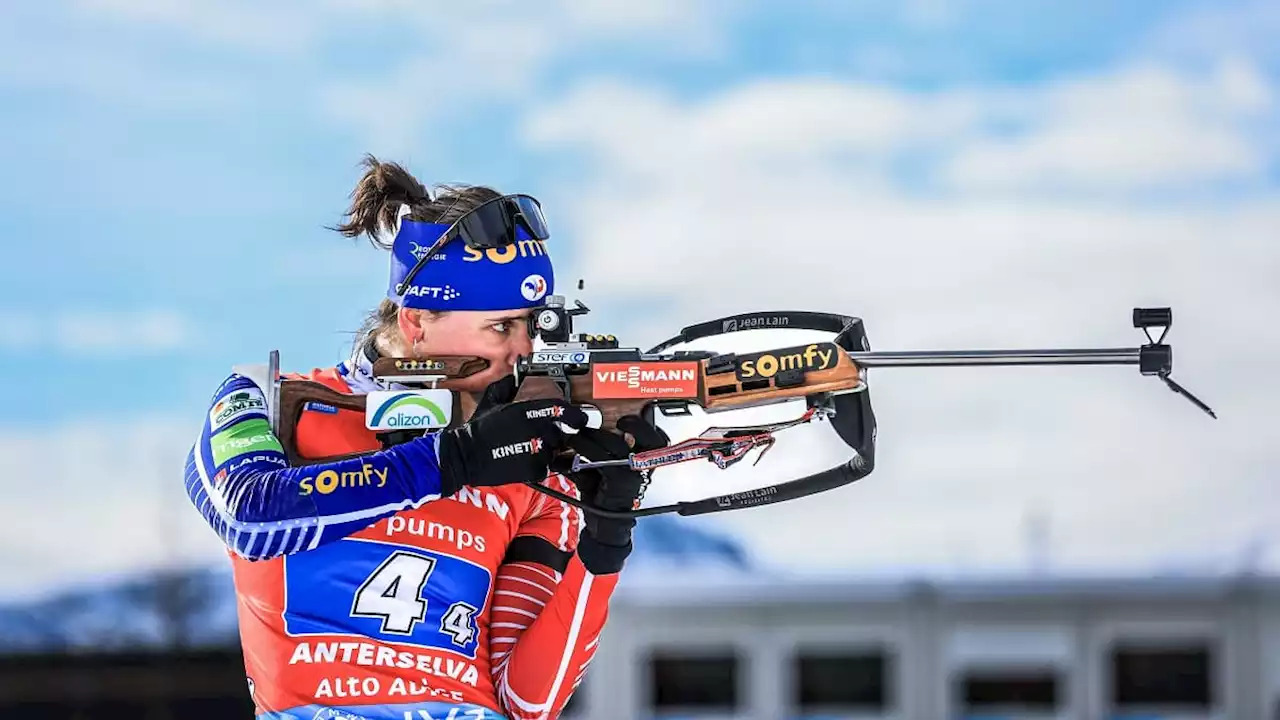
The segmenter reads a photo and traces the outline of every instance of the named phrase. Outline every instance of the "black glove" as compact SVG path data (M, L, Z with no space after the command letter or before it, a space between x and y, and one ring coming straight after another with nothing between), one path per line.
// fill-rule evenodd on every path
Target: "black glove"
M585 429L589 417L579 408L561 399L542 399L501 406L474 417L467 423L455 429L442 432L439 437L442 496L452 495L464 486L488 486L541 481L550 473L549 466L555 454L564 448L567 436L557 424L561 423L576 430Z
M577 552L587 570L596 576L620 572L632 549L632 532L636 523L635 518L613 518L585 512L586 525L579 539ZM631 453L664 447L671 443L665 432L634 414L619 419L616 427L634 438L634 447L629 447L623 436L613 432L591 429L580 430L566 441L569 446L587 459L595 461L627 458ZM634 509L643 488L644 478L639 472L623 466L614 466L589 469L570 474L585 500L607 510L624 511Z

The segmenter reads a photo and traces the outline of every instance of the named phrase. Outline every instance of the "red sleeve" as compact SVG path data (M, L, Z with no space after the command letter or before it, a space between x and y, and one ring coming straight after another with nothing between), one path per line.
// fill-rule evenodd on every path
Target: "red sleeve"
M542 563L524 559L503 564L498 570L491 617L490 650L493 678L500 702L513 720L550 720L556 718L580 682L595 653L599 636L607 618L609 602L619 575L594 576L586 570L574 552L583 522L582 511L541 493L517 533L517 537L531 535L544 540L562 553L571 553L562 572ZM578 498L575 485L557 474L548 480L564 493Z

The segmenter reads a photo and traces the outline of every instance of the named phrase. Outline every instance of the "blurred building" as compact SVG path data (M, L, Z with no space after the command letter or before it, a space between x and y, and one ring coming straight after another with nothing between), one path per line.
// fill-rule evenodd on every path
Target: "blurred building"
M1070 579L1047 577L989 580L823 582L794 580L754 566L732 541L664 517L640 523L637 553L612 606L612 616L590 672L572 702L565 720L636 720L692 718L859 720L1280 720L1280 578L1243 577ZM36 720L107 718L196 720L252 717L236 633L232 587L224 567L152 576L65 593L36 602L0 607L0 703L0 716Z
M966 719L1143 720L1268 720L1280 717L1280 579L1167 578L1082 580L1029 578L1020 580L917 583L813 583L742 579L702 585L680 581L673 587L631 587L617 599L607 635L575 703L575 718L598 720L698 718L936 720Z

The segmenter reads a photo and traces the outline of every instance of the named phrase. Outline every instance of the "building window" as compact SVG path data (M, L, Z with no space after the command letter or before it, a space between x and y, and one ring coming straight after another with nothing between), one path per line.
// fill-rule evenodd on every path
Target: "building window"
M1038 668L1029 667L1002 669L968 669L961 674L958 680L961 705L966 713L1001 712L1058 712L1063 693L1058 673L1053 668Z
M741 702L739 684L740 660L733 651L675 649L652 652L649 661L650 689L650 705L654 710L666 712L701 711L733 712L738 710Z
M855 711L870 712L884 712L892 702L891 678L892 674L892 658L885 649L842 649L825 647L820 648L801 648L794 657L792 668L792 703L796 709L807 712L835 713Z
M1174 645L1168 644L1157 646L1119 643L1112 648L1111 661L1112 704L1118 708L1139 706L1207 710L1213 705L1213 661L1212 652L1207 642L1194 642Z

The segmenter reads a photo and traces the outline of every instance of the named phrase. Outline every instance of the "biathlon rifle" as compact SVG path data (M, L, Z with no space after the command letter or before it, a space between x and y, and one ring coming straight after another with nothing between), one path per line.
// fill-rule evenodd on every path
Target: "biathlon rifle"
M515 394L504 402L560 397L599 415L599 427L618 433L618 418L636 414L652 421L655 410L667 416L688 415L695 404L708 414L760 406L804 398L806 410L794 419L763 425L711 427L696 436L661 448L632 453L628 458L595 460L573 455L567 472L611 465L627 465L646 476L659 468L702 459L726 470L758 449L756 461L776 442L775 432L817 420L829 420L841 439L856 452L851 459L834 468L776 485L704 499L625 511L609 511L536 482L530 487L589 512L616 517L634 517L672 512L694 515L777 503L840 487L872 473L876 430L865 373L867 368L965 366L1091 365L1137 365L1141 376L1154 376L1215 419L1214 411L1172 379L1172 348L1164 341L1173 323L1170 307L1134 308L1131 323L1145 333L1148 343L1128 348L913 351L872 351L860 317L809 311L760 312L735 315L687 326L673 337L648 350L620 347L614 335L574 334L573 318L590 310L579 301L567 309L561 296L549 296L533 320L546 346L519 360L514 371ZM281 377L278 352L272 351L268 367L271 389L268 409L274 429L293 465L302 465L360 456L368 452L318 457L300 454L294 429L308 402L365 413L368 426L385 438L406 437L455 424L457 399L449 389L459 380L484 370L488 361L475 357L379 358L373 364L374 376L400 389L365 394L343 394L314 381ZM831 340L742 354L707 351L665 351L671 346L721 334L756 329L805 330L834 333ZM412 431L387 425L387 408L407 402L433 405L434 410L407 415L422 424Z

